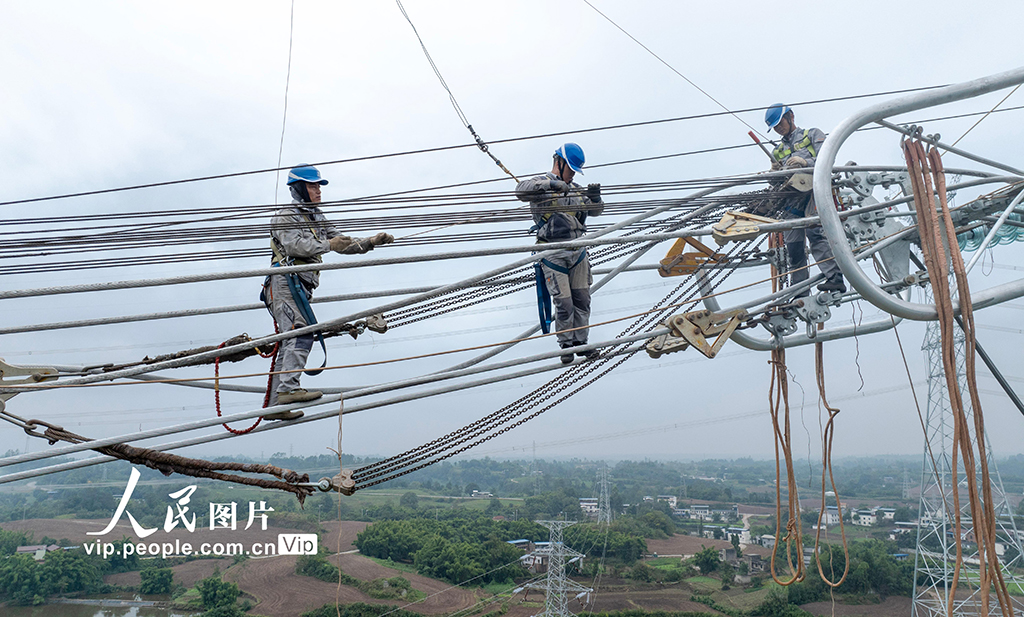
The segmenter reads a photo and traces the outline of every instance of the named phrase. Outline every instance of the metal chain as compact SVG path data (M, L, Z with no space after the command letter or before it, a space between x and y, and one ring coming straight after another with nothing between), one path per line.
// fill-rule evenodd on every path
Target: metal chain
M478 437L489 429L523 413L571 387L610 361L613 356L609 355L595 362L577 365L569 370L575 373L567 381L564 373L525 397L463 428L402 454L354 471L353 476L359 483L356 489L374 486L452 457L521 425L567 399L592 383L639 351L641 346L582 385L541 409L482 438L458 448L453 447ZM653 308L658 308L676 297L685 285L691 299L696 292L699 281L683 281ZM640 319L625 330L620 336L655 323L670 307L649 317ZM731 268L724 268L718 271L712 290L716 288L738 267L738 263ZM730 258L750 245L752 241L742 245L738 245L729 253ZM451 450L438 457L438 450ZM616 348L612 347L608 352L615 353ZM623 352L627 348L619 345Z

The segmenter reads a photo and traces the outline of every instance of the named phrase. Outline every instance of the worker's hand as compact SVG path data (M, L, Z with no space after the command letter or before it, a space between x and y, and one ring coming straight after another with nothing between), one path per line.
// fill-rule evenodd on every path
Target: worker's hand
M370 242L375 246L393 243L395 239L392 235L387 233L381 232L370 238Z
M357 241L352 243L348 251L348 254L364 254L376 248L373 242L373 238L362 238Z
M803 168L808 166L808 162L801 157L797 156L792 156L785 162L785 169Z
M569 186L566 182L559 180L550 180L549 189L551 191L559 193L563 193L568 192Z
M770 171L778 171L782 169L782 167L781 163L777 160L773 159L770 169Z
M601 185L598 183L592 183L588 185L586 195L592 202L597 203L601 203Z
M344 235L339 235L329 239L330 249L332 252L343 253L353 244L352 238Z

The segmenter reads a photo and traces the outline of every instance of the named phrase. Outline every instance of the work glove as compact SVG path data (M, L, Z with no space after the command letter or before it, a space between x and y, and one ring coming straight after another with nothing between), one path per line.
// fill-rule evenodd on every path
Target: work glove
M777 160L773 158L770 169L770 171L778 171L782 169L782 167L781 163Z
M370 242L375 246L393 243L395 239L392 235L387 233L381 232L370 238Z
M568 192L569 186L566 182L559 180L550 180L550 182L548 190L559 193L563 193Z
M797 156L792 156L785 162L785 169L803 168L808 166L808 162L801 157Z
M357 241L353 242L346 252L346 254L364 254L373 250L375 246L373 242L373 238L362 238Z
M588 185L586 195L592 203L601 203L601 185L598 183L593 183Z
M352 238L344 235L339 235L329 239L330 250L337 253L344 253L353 243Z

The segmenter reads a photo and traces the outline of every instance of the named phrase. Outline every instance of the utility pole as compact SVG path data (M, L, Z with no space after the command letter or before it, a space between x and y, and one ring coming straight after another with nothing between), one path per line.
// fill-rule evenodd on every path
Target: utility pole
M904 466L903 474L902 498L906 500L910 499L910 492L911 488L909 474Z
M537 520L536 523L546 527L550 530L548 547L537 549L532 554L536 556L546 556L548 560L547 575L545 580L527 584L522 589L534 589L543 590L545 594L545 610L532 617L567 617L575 615L568 608L569 595L571 594L577 599L590 594L594 589L585 587L568 578L565 573L565 566L583 558L583 554L565 546L563 540L563 530L577 521L553 521Z
M607 479L607 468L602 469L600 488L601 488L598 506L599 507L598 518L598 523L605 523L610 524L613 518Z
M980 598L978 556L969 501L966 494L967 480L961 460L957 466L957 484L953 487L951 455L954 427L942 360L940 328L937 322L929 322L923 346L928 366L928 393L925 426L925 447L920 498L918 535L916 549L912 617L944 617L982 616ZM992 451L990 444L987 449L993 503L996 515L996 541L1004 547L999 559L1006 584L1011 589L1024 583L1024 578L1017 573L1024 564L1020 538ZM960 503L962 562L958 590L952 604L952 613L946 613L955 569L958 540L955 536L954 490L960 494ZM956 381L961 392L967 392L964 335L960 327L956 327L955 351ZM1024 614L1024 601L1018 596L1012 596L1011 614ZM992 596L990 615L1001 615L999 604ZM964 396L966 411L971 414L970 399ZM980 465L975 482L982 484ZM908 494L908 484L905 479L904 494ZM985 434L977 437L989 441Z

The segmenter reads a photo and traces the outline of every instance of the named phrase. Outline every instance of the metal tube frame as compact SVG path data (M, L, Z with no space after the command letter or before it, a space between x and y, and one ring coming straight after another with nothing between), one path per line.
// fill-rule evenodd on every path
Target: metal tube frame
M892 296L881 289L861 270L847 242L839 214L832 201L831 174L839 150L845 142L858 128L891 116L942 104L971 98L1024 83L1024 66L1013 70L923 93L907 96L870 106L844 120L830 133L816 159L813 177L813 191L822 227L841 271L854 288L871 304L892 315L919 321L937 320L935 304L915 303ZM972 302L975 307L989 306L1024 295L1024 278L972 294Z

